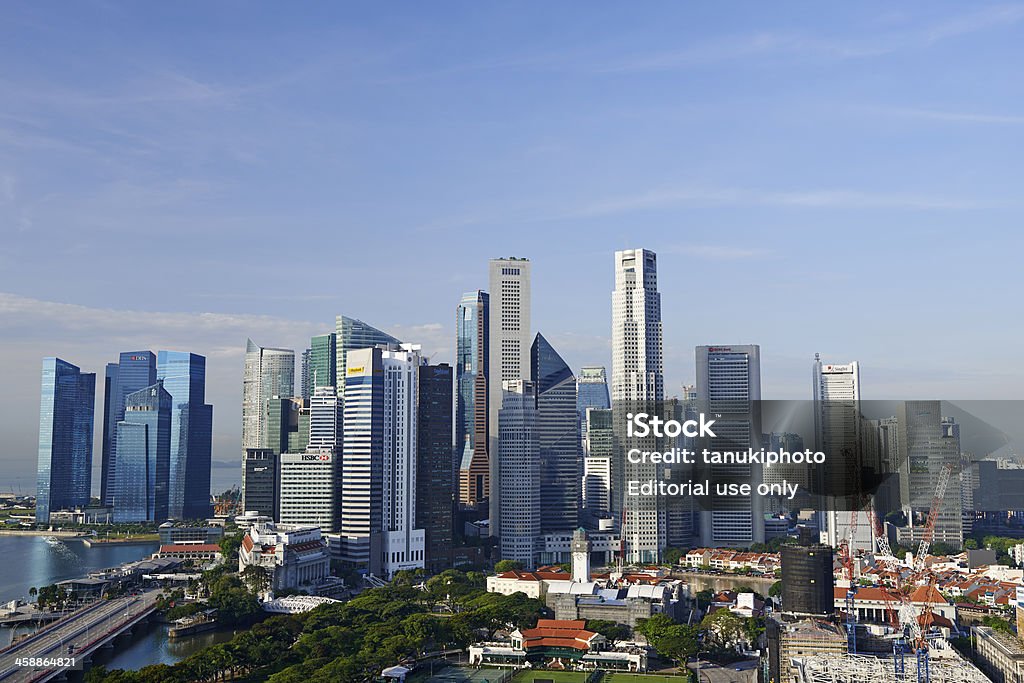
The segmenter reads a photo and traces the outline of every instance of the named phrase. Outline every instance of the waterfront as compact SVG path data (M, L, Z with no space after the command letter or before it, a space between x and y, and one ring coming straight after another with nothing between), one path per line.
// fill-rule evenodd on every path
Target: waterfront
M156 550L158 544L85 547L81 541L69 540L49 540L40 536L0 536L0 558L4 558L4 567L0 574L0 603L20 598L27 601L29 588L43 586L67 579L82 577L91 571L112 567L147 557ZM209 645L230 640L232 631L203 633L173 641L167 640L167 624L152 623L117 642L117 647L97 657L97 662L111 668L137 669L152 664L162 663L171 664ZM14 635L35 630L30 627L20 627L16 629L0 628L0 649L9 645Z

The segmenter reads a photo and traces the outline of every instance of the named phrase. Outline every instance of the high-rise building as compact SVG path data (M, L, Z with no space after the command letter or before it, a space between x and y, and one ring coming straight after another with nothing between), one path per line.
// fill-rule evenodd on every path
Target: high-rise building
M81 373L77 366L55 357L43 359L42 371L37 480L36 519L37 524L48 524L50 512L84 506L89 504L92 466L95 389L95 373Z
M170 394L172 401L168 517L175 519L203 519L211 515L210 489L213 406L205 403L205 378L206 358L190 352L159 351L157 357L157 379L162 381L164 389Z
M833 549L827 545L783 545L780 550L782 577L782 612L789 615L826 617L833 614L835 604L833 570Z
M151 522L160 523L167 520L171 439L171 397L158 380L155 384L130 394L125 398L124 419L118 423L116 433L117 466L112 496L113 518L115 523Z
M258 346L248 338L245 359L242 412L243 416L242 443L244 448L263 448L268 447L264 441L265 432L264 413L266 402L274 396L289 397L294 395L295 354L293 350Z
M300 375L301 387L300 395L303 400L308 400L312 392L312 384L310 380L311 376L311 365L312 349L308 348L302 352L301 359Z
M761 434L759 346L755 345L717 345L696 347L697 401L701 412L715 415L715 436L703 446L718 451L744 451L750 448L758 451ZM710 547L747 546L755 542L764 542L763 503L760 495L713 497L701 515L701 544ZM759 466L731 464L709 466L709 473L712 480L748 483L755 487L761 482L762 472Z
M446 364L420 365L419 372L416 459L416 527L425 530L425 567L436 574L451 566L453 535L454 484L451 474L451 456L453 404L453 368Z
M309 435L306 450L340 449L341 444L341 417L340 402L334 386L319 386L314 389L309 408Z
M242 495L244 512L252 511L277 521L279 516L278 500L280 481L279 454L270 449L246 449L243 458Z
M419 369L423 362L418 345L393 345L347 350L344 420L340 554L342 561L368 567L372 573L391 576L395 571L425 566L425 530L416 526L416 504Z
M664 499L656 496L628 497L626 493L627 481L647 481L665 478L665 468L650 464L629 464L624 456L627 450L636 447L648 451L663 450L655 439L627 440L624 430L627 413L661 414L664 397L661 300L657 285L657 256L652 250L631 249L615 252L614 290L612 294L612 371L611 396L614 415L616 453L612 460L612 514L624 524L621 530L628 561L648 562L657 561L660 551L666 544L667 520Z
M577 408L579 415L581 440L585 437L587 429L586 422L586 409L591 407L605 409L611 408L610 398L605 367L601 366L583 366L577 379Z
M116 473L116 435L117 423L124 418L125 400L127 395L153 385L156 381L156 355L151 351L120 352L118 363L108 363L106 367L104 389L104 406L101 463L100 499L103 505L111 506L112 502L112 494Z
M873 550L873 533L866 514L870 511L870 502L860 505L857 501L857 482L862 481L864 468L859 364L855 361L844 364L826 364L816 354L813 366L813 394L816 449L825 453L829 467L816 471L821 477L821 492L826 494L827 506L821 513L822 524L828 544L836 548L845 540L854 550ZM858 508L859 523L851 529L850 519L853 506Z
M318 387L335 387L338 380L337 367L337 333L329 333L311 337L309 353L309 363L306 372L306 380L309 387L309 395L312 395L314 389Z
M334 449L323 449L318 451L308 450L302 453L285 453L278 456L279 464L278 522L284 525L320 527L324 532L338 531L340 512L338 486L340 463L340 455Z
M277 453L304 451L309 438L309 414L308 403L297 397L284 397L274 396L267 400L264 407L264 448Z
M463 295L456 312L456 376L455 447L454 452L456 475L458 483L458 503L463 507L474 508L487 499L490 479L488 450L489 446L488 399L489 297L487 292L478 290Z
M513 257L494 259L489 261L489 285L490 307L488 325L488 422L490 465L489 517L491 535L501 536L501 497L508 488L500 479L498 414L502 404L505 382L530 379L530 348L532 340L530 329L531 283L529 259Z
M537 410L538 454L540 470L540 520L542 533L575 530L578 526L579 486L582 467L575 377L569 367L545 338L538 332L531 349L531 377L536 393Z
M586 409L583 422L586 426L586 432L583 438L585 452L582 482L582 508L592 518L606 518L610 515L611 505L611 461L613 454L613 410L609 409L590 407Z
M336 359L335 372L337 376L336 386L339 396L343 398L346 389L347 367L347 355L351 350L371 348L377 345L400 344L400 340L359 320L340 315L336 319Z
M959 426L953 419L941 417L941 401L908 401L900 404L897 411L900 466L901 503L908 520L908 526L897 530L899 543L905 545L918 544L924 533L933 498L943 469L951 468L951 483L947 487L938 510L934 529L933 542L946 544L955 548L962 547L963 533L960 489L957 483L960 474L961 456Z
M505 381L498 428L500 479L504 490L500 503L499 520L502 530L500 537L500 553L502 558L521 562L527 567L533 567L540 549L537 544L541 539L541 480L540 476L537 402L534 384L527 380Z

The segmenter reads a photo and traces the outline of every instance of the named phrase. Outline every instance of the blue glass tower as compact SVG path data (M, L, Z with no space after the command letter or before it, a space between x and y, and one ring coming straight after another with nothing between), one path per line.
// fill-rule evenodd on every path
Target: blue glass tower
M90 498L95 390L95 373L81 373L77 366L57 358L51 357L43 359L42 375L38 457L36 523L48 524L51 511L87 506Z
M112 494L114 522L162 522L168 518L168 494L171 436L172 398L158 381L153 385L128 395L125 404L125 419L117 424L116 434L118 465Z
M210 501L210 480L213 406L205 403L205 357L187 352L159 351L157 359L157 379L162 381L164 389L170 394L172 402L168 499L168 517L175 519L201 519L210 516L212 511Z
M457 308L456 319L456 333L457 339L455 437L453 464L458 483L456 496L458 504L472 509L487 499L489 490L489 430L487 405L488 397L487 369L489 346L489 294L478 289L463 295Z
M538 333L531 348L531 377L536 389L537 426L540 472L540 525L543 533L572 530L578 526L578 493L582 467L577 402L576 379L570 368L544 337Z
M156 381L156 355L151 351L120 352L118 363L108 363L106 367L104 391L104 407L101 462L101 486L100 497L103 505L112 505L113 488L116 476L116 453L117 445L116 432L118 422L124 419L125 407L125 400L128 395L153 385Z

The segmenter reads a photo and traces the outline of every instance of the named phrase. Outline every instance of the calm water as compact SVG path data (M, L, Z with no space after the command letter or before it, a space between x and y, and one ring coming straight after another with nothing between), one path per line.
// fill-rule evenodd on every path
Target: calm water
M87 548L79 541L49 542L42 537L14 536L0 536L0 603L19 598L27 600L29 588L49 585L58 581L85 576L90 571L112 567L147 557L157 550L157 544ZM166 638L167 624L152 624L136 631L128 640L118 640L116 649L106 651L96 659L109 668L137 669L151 664L162 663L171 664L208 645L229 640L234 635L230 632L208 632L171 642ZM15 631L8 628L0 628L0 649L10 644ZM16 632L21 633L31 629L23 627Z

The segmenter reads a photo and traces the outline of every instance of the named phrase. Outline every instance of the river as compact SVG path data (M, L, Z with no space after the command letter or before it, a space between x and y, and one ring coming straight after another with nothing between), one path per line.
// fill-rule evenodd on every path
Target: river
M88 548L78 540L54 541L40 536L0 536L0 604L19 598L27 601L30 587L40 587L68 579L82 577L94 570L108 568L147 557L157 549L157 543L128 546L96 546ZM160 663L171 664L209 645L230 640L232 632L208 632L173 641L167 639L167 625L154 623L137 630L129 640L119 640L116 649L98 654L96 662L109 668L136 669L152 664ZM0 628L0 648L6 647L12 640L15 630L10 628ZM32 629L21 627L16 632L20 634Z

